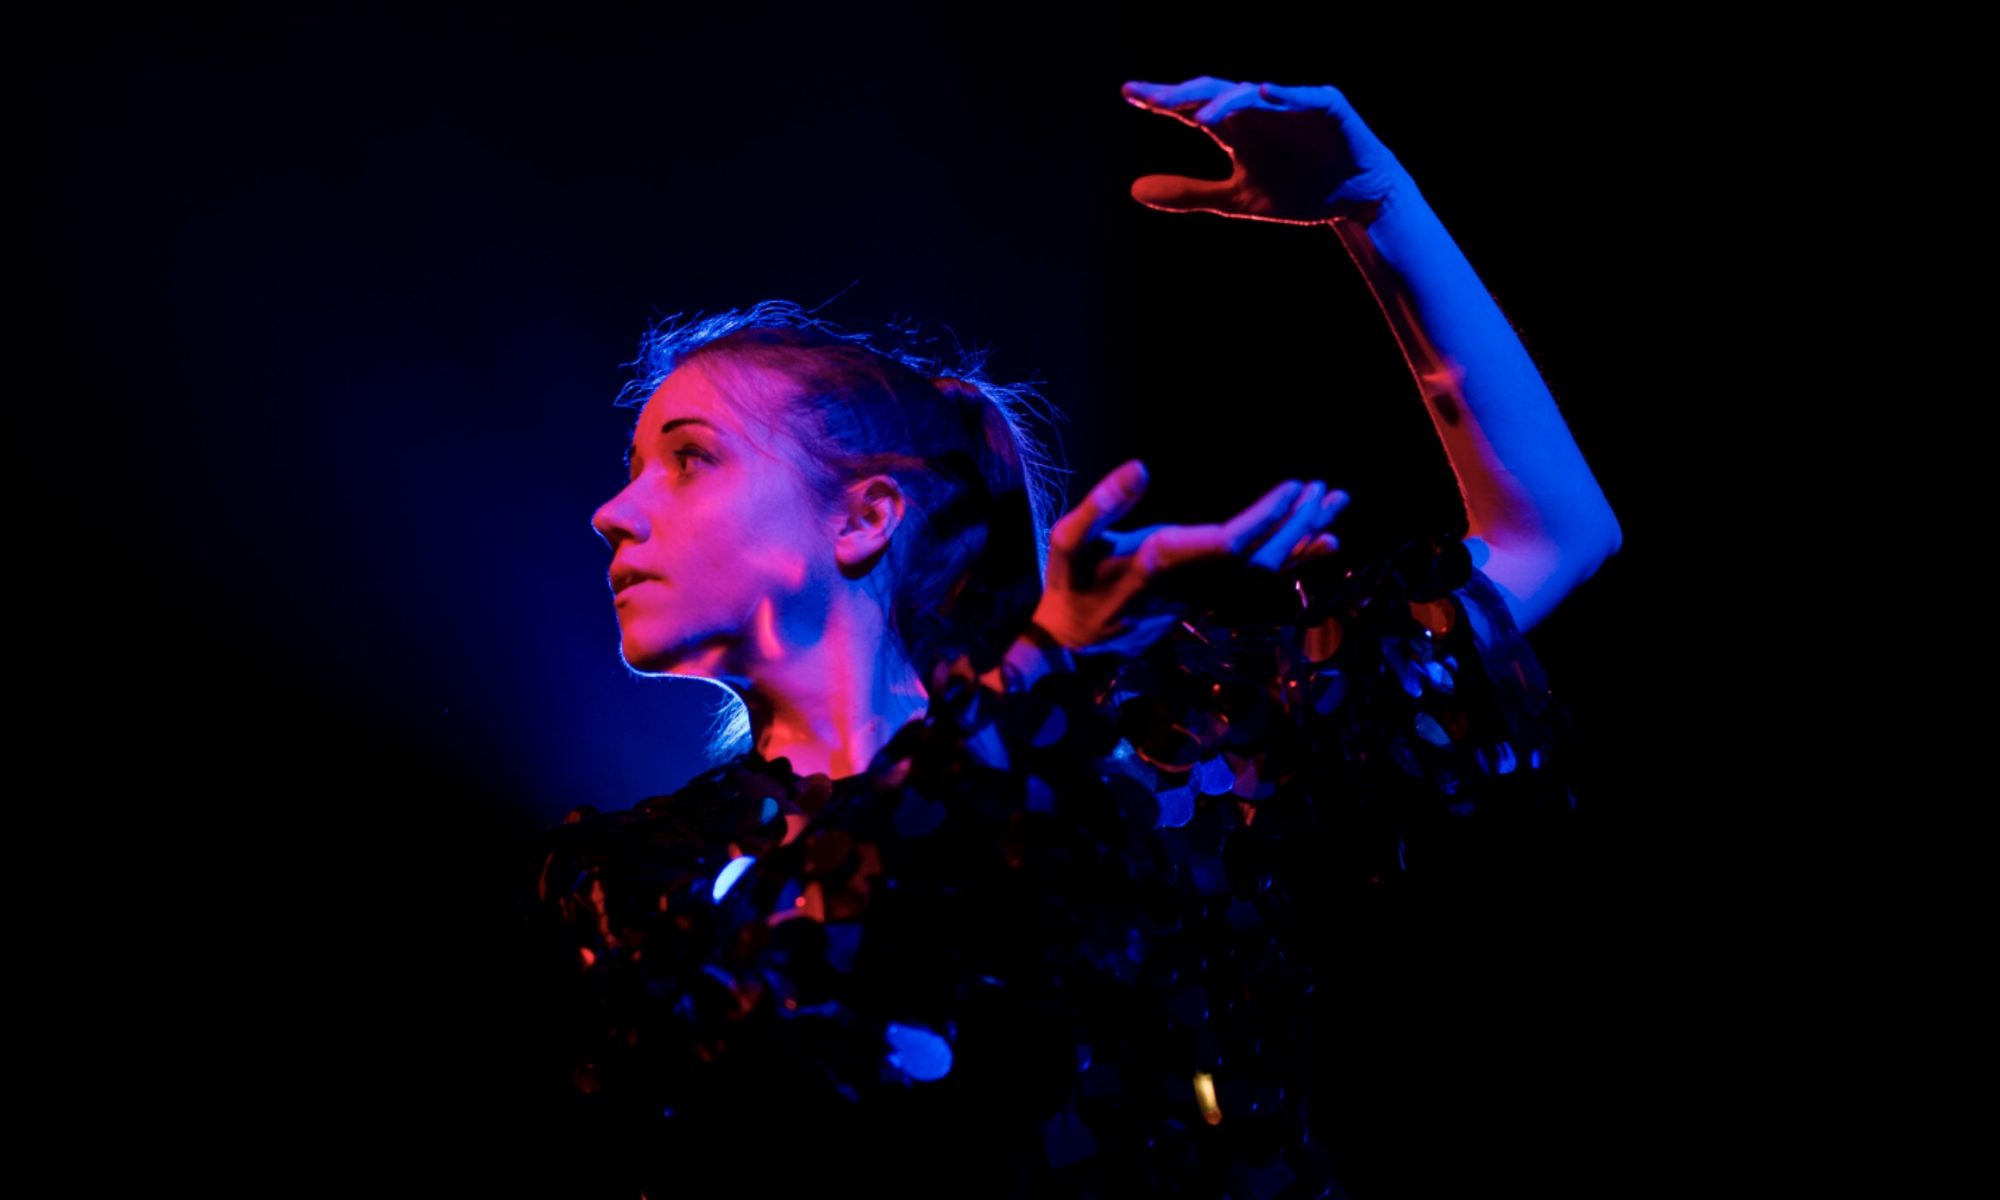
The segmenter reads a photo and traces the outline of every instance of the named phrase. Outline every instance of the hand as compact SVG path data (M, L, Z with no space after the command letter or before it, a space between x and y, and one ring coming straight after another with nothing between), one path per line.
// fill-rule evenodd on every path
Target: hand
M1045 591L1033 618L1073 653L1135 656L1181 620L1193 582L1242 571L1278 571L1338 548L1338 538L1324 531L1350 500L1344 490L1328 492L1322 482L1281 484L1226 523L1189 526L1157 525L1129 532L1107 529L1141 498L1148 480L1142 463L1132 460L1110 474L1052 528Z
M1135 106L1172 117L1207 133L1229 156L1234 168L1228 180L1205 180L1173 175L1145 175L1132 184L1131 194L1138 202L1163 211L1201 211L1226 216L1300 224L1317 224L1343 218L1369 219L1394 192L1413 186L1401 165L1360 119L1342 93L1332 87L1283 87L1271 84L1240 83L1204 76L1177 84L1125 83L1121 94Z

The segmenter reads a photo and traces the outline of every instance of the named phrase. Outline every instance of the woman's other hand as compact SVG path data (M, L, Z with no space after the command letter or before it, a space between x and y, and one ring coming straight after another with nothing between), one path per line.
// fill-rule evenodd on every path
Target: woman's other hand
M1190 586L1198 580L1211 584L1235 571L1276 571L1338 548L1338 539L1326 530L1349 501L1348 494L1317 481L1283 483L1225 523L1202 525L1157 525L1125 532L1107 528L1138 504L1148 481L1143 464L1134 459L1111 473L1052 528L1044 594L1034 620L1072 653L1136 656L1184 617Z
M1412 187L1408 175L1383 143L1365 126L1341 92L1330 86L1286 87L1265 83L1241 83L1205 76L1174 84L1128 82L1121 88L1124 98L1135 106L1175 118L1208 134L1228 155L1234 167L1228 179L1208 180L1172 175L1146 175L1135 181L1130 192L1139 203L1164 211L1198 212L1290 223L1317 224L1340 218L1368 219L1399 190Z

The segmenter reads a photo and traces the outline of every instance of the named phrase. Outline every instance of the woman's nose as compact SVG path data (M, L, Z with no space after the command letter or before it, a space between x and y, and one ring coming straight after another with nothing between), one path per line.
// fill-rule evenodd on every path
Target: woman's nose
M592 527L614 551L623 541L646 537L644 518L630 502L628 486L598 508L591 518Z

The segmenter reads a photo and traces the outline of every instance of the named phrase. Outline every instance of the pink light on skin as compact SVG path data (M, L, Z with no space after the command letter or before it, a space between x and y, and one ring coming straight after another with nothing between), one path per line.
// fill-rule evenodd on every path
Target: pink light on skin
M1499 588L1520 631L1526 633L1622 545L1622 530L1534 364L1488 291L1405 169L1337 88L1283 86L1202 76L1176 83L1127 82L1120 90L1127 103L1200 130L1228 156L1231 170L1223 180L1147 174L1131 184L1132 199L1154 210L1332 228L1374 295L1399 347L1458 481L1474 564Z
M1291 225L1329 224L1335 215L1323 207L1351 177L1356 164L1330 155L1313 175L1298 155L1296 131L1304 121L1327 126L1319 139L1330 144L1341 137L1341 121L1330 108L1320 108L1322 89L1210 80L1188 82L1178 86L1129 82L1120 89L1124 100L1135 107L1174 119L1205 134L1227 157L1232 168L1227 179L1215 180L1166 175L1144 175L1130 187L1133 200L1161 212L1198 212ZM1266 191L1262 185L1276 178L1296 182L1297 195L1280 195ZM1286 114L1281 121L1272 121L1272 114Z
M758 651L764 658L781 659L789 653L789 649L782 635L775 605L768 602L759 606L754 624Z
M804 452L772 423L797 386L781 374L717 359L700 359L674 370L647 401L634 430L628 484L596 511L591 524L612 550L611 572L624 661L635 672L701 677L725 684L750 706L760 754L787 758L801 775L845 776L861 771L898 728L927 710L927 696L913 668L896 653L879 597L882 580L873 574L904 515L903 492L887 475L855 481L830 509L811 493L796 457Z

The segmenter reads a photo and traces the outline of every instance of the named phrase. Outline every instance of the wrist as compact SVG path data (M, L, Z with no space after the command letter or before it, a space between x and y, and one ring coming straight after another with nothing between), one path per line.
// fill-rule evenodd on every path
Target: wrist
M1042 620L1036 618L1031 620L1016 640L1014 648L1021 649L1023 656L1028 656L1030 647L1042 663L1042 672L1055 671L1074 672L1077 668L1075 652L1061 641Z
M1073 653L1037 622L1031 622L1008 648L995 668L981 677L981 682L1001 692L1027 691L1044 676L1056 671L1073 671L1077 668Z
M1410 259L1431 252L1431 244L1442 225L1408 174L1400 173L1398 177L1377 199L1332 223L1351 253L1360 253L1356 241L1366 243L1371 256L1400 269Z

